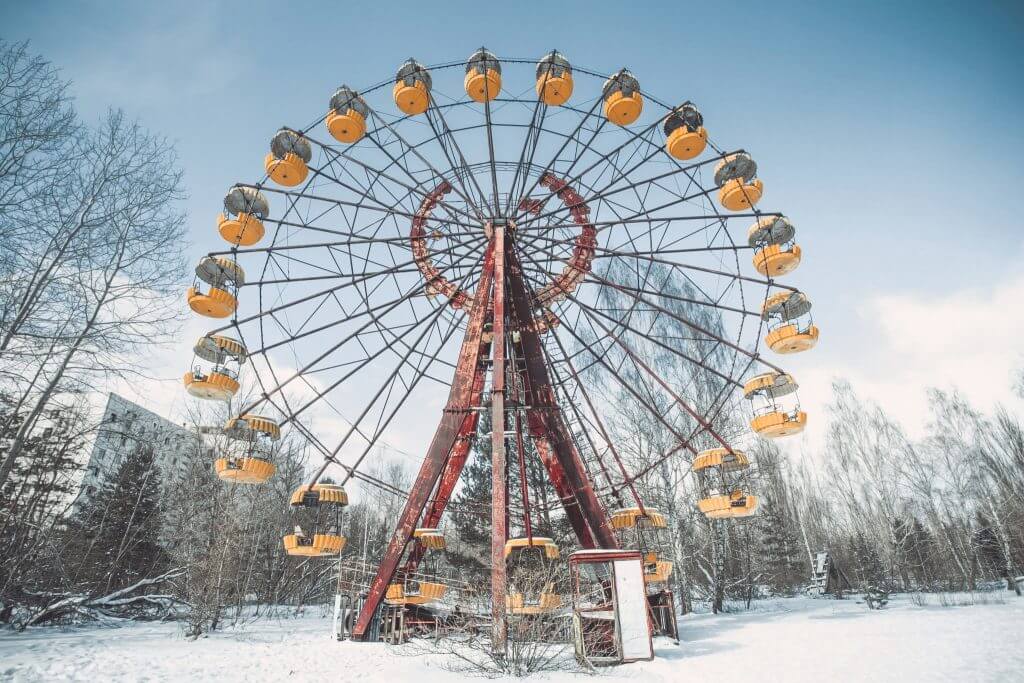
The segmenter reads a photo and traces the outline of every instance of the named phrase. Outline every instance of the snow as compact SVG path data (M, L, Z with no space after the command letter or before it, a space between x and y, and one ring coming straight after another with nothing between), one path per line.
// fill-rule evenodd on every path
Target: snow
M1016 643L1024 623L1024 600L1008 595L991 603L943 608L936 599L923 606L904 596L895 596L886 610L872 611L856 601L800 598L760 602L753 611L721 615L689 615L680 621L682 641L678 647L663 638L656 641L657 659L603 670L598 680L571 673L546 674L530 680L563 683L591 680L654 683L703 680L804 681L841 680L901 681L1024 681L1024 652ZM85 627L69 629L37 628L22 634L0 634L0 681L176 681L199 680L244 681L319 680L435 683L463 679L448 669L443 655L417 656L407 648L335 641L329 633L330 618L310 616L284 620L265 619L193 642L183 638L177 624L135 624L115 628Z

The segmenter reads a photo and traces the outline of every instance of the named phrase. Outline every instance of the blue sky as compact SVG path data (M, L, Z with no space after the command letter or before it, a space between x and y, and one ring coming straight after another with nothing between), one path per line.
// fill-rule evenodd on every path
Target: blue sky
M386 79L410 54L428 63L462 59L483 43L500 56L538 56L556 47L577 64L609 72L628 65L648 91L666 100L691 99L700 106L713 135L755 155L773 207L782 208L797 225L806 260L791 280L811 295L822 336L820 347L788 364L803 385L804 401L819 413L832 376L845 376L909 423L923 422L922 387L957 385L979 403L1010 399L1010 371L1024 365L1024 281L1020 199L1024 194L1024 133L1021 128L1024 7L1014 3L673 3L425 3L251 2L227 3L7 2L0 9L2 36L9 40L27 39L71 79L81 114L94 118L113 104L176 142L184 169L195 254L221 247L212 224L228 184L256 174L270 136L281 124L302 125L321 113L334 87L343 81L357 87Z

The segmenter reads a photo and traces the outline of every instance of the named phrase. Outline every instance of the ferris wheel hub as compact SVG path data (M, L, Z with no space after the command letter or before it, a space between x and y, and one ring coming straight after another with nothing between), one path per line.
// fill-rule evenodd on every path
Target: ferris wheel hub
M484 233L488 239L492 238L494 233L494 227L499 226L504 227L506 235L515 232L516 226L515 222L505 217L495 217L487 221L484 225Z

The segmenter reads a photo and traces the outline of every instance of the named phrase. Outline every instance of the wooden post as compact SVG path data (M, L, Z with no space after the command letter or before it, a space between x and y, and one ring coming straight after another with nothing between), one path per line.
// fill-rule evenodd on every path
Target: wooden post
M494 224L494 234L493 341L492 350L492 534L491 540L492 588L492 650L498 654L505 654L507 636L506 613L507 573L504 552L504 548L507 538L507 497L504 396L505 378L505 341L506 337L505 320L505 228L503 224Z

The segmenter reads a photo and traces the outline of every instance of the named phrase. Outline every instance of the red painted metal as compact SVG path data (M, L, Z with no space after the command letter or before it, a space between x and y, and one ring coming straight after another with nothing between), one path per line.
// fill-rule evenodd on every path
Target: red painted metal
M505 304L505 262L507 253L505 247L505 226L496 224L493 228L494 255L493 288L493 326L494 342L492 348L492 431L491 438L492 476L491 517L492 522L491 545L492 651L504 654L507 634L506 621L507 568L503 549L507 540L507 514L508 506L507 493L505 438L506 321Z
M520 334L527 380L528 422L532 438L546 440L576 502L580 513L590 529L590 545L580 538L585 547L618 548L618 543L609 523L607 514L599 500L568 431L555 398L539 336L533 329L521 329ZM522 274L522 270L514 249L506 248L508 275L508 295L517 320L531 320L532 305ZM559 478L559 473L548 468L553 480ZM566 507L572 522L572 507Z
M579 541L584 548L618 548L616 539L556 401L539 336L551 323L547 303L574 290L590 271L597 231L589 221L589 209L578 193L561 180L548 174L541 180L569 207L574 220L581 228L570 263L564 271L538 295L529 294L514 244L514 224L486 226L490 239L477 290L472 296L444 278L428 258L426 224L432 209L452 187L444 182L425 198L413 220L411 236L414 256L431 292L449 297L449 305L467 310L469 321L445 411L355 624L351 637L362 641L390 583L398 576L414 573L425 551L418 543L411 549L400 575L398 568L418 522L431 529L438 525L464 467L479 420L474 404L482 393L486 372L484 362L490 345L492 364L492 535L491 539L493 648L504 650L507 582L504 548L507 539L508 511L505 447L506 365L506 340L517 332L515 366L525 390L515 401L525 407L527 428ZM483 327L490 318L496 343L484 342ZM517 433L517 448L523 453L521 431ZM533 535L527 512L527 535ZM529 506L524 480L523 501ZM523 429L518 414L515 428Z

